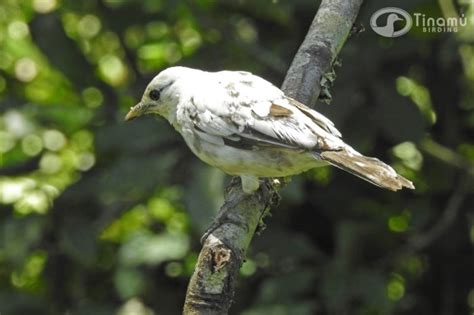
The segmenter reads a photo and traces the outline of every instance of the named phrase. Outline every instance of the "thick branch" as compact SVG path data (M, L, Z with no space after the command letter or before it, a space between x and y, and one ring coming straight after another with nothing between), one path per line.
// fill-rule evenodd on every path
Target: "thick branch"
M239 269L243 261L245 252L250 243L256 229L265 213L278 197L272 185L265 183L256 194L251 195L243 194L239 178L233 178L225 196L225 203L221 208L209 233L203 237L203 246L195 270L188 287L183 314L226 314L232 302L234 288Z
M189 283L183 314L226 314L232 303L237 276L246 251L256 230L269 207L278 199L277 188L273 183L266 182L255 195L245 195L242 191L238 179L234 178L227 190L225 202L212 226L203 238L203 246L193 275ZM306 104L313 105L321 90L321 80L324 74L328 71L349 34L363 0L323 0L316 16L304 41L295 57L286 77L282 88L285 93Z
M289 96L309 106L314 106L320 94L321 88L321 80L326 73L331 70L332 64L343 45L351 30L356 18L363 0L323 0L317 14L314 19L307 34L294 59L283 83L282 90Z

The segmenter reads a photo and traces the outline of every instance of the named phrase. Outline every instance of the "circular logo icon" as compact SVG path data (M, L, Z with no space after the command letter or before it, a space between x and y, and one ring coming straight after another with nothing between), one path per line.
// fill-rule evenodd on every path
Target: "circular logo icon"
M374 32L382 36L392 38L401 36L409 32L413 24L412 16L406 11L402 9L394 7L387 7L381 9L377 11L371 16L370 25ZM405 21L405 24L403 28L397 30L395 23L398 21Z

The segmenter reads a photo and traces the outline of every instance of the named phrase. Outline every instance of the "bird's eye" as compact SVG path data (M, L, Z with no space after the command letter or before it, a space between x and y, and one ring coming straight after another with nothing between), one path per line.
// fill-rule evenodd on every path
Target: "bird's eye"
M149 96L151 100L156 101L160 98L160 91L154 89L150 91Z

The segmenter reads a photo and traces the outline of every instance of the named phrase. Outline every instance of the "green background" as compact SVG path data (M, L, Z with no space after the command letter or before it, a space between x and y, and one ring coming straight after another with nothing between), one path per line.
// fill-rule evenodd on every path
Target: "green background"
M139 98L149 80L168 65L182 65L209 70L248 70L279 85L319 5L315 1L145 0L1 0L0 7L0 314L179 314L200 247L199 240L221 203L228 176L201 163L186 147L179 135L162 118L146 117L124 124L123 116ZM468 314L474 311L474 221L472 183L474 156L474 49L473 6L466 1L371 1L364 3L357 25L364 24L366 31L351 37L341 53L331 104L318 104L317 109L332 119L341 130L346 141L365 154L381 158L415 183L417 190L389 193L334 168L318 168L297 177L282 192L282 202L266 220L267 229L254 239L242 269L232 314ZM370 14L388 5L436 17L462 10L469 19L469 27L456 33L426 33L419 26L403 37L388 40L377 35L369 27Z

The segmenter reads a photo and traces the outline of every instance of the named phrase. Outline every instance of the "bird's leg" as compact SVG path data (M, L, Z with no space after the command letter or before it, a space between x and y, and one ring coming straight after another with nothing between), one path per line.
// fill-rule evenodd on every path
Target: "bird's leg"
M250 175L241 175L242 186L242 190L247 194L252 194L256 191L257 191L260 185L258 177Z
M218 228L225 223L231 223L240 226L244 226L240 220L236 220L230 211L244 199L248 197L248 194L252 194L260 188L262 189L262 198L267 199L265 196L269 194L272 196L268 204L266 204L259 219L256 233L261 232L265 227L263 220L263 218L269 215L269 211L271 206L278 204L280 197L277 191L279 187L281 187L283 179L282 178L276 179L264 178L260 183L257 177L247 176L245 178L247 181L247 192L243 175L241 177L243 194L239 194L238 198L231 200L227 200L227 196L223 207L222 207L217 216L201 238L201 244L204 244L205 240ZM252 192L248 192L249 190L255 188ZM234 177L233 181L239 179ZM227 190L226 196L229 192ZM249 184L251 188L248 188ZM232 187L231 183L230 187Z

